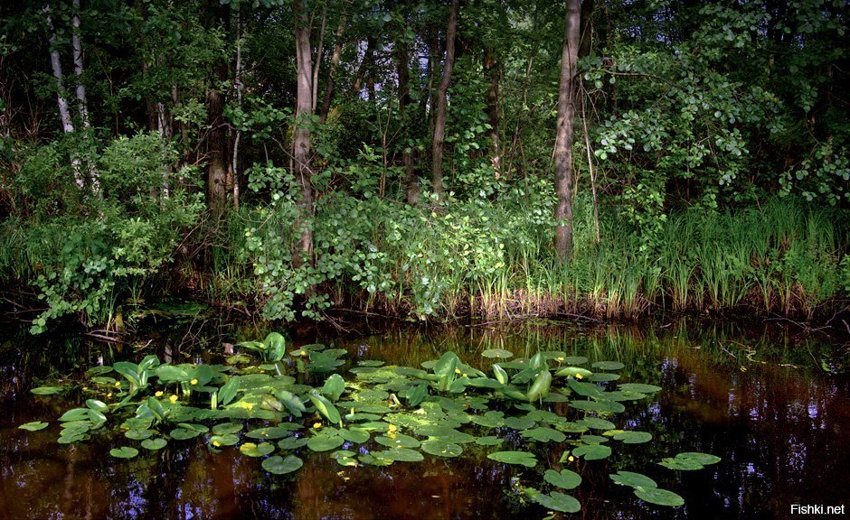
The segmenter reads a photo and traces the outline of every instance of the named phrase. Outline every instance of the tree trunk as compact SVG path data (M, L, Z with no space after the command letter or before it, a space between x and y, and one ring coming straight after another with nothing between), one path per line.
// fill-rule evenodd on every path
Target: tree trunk
M407 203L413 205L418 204L420 192L419 179L415 169L413 151L409 145L411 120L411 114L409 114L411 100L410 89L409 50L406 42L400 41L395 44L396 64L398 79L399 112L403 125L405 141L403 150L404 180Z
M76 80L76 95L82 124L85 129L90 127L87 102L86 91L84 84L82 83L83 67L82 50L80 34L80 0L73 0L74 11L72 21L72 37L73 57Z
M298 254L293 256L293 263L299 267L304 261L312 263L313 241L311 221L313 210L313 195L311 162L311 135L306 121L312 114L312 70L310 36L310 26L304 11L303 0L294 0L296 57L297 61L297 83L296 118L293 145L295 174L300 183L301 193L299 202L301 235Z
M443 176L443 158L447 104L447 92L450 84L455 52L455 43L459 0L453 0L446 32L446 55L436 98L436 108L432 148L432 178L433 188L438 200L442 201L444 197Z
M49 41L51 66L57 90L57 104L61 122L63 128L63 132L67 134L75 131L64 89L64 78L61 66L59 50L57 46L57 34L52 20L50 4L46 4L43 10L45 14L48 27L50 34ZM72 162L75 182L82 190L85 186L85 179L81 169L79 158L73 157Z
M556 222L555 246L558 257L565 262L571 258L573 250L572 167L572 154L575 82L580 34L580 16L581 0L567 0L565 27L565 38L562 55L558 102L558 110L555 149L555 190L557 198L554 217Z
M226 209L227 183L227 162L225 158L226 138L223 116L224 102L222 93L211 87L207 94L207 106L209 131L207 137L208 166L207 179L207 198L209 207L213 215L217 217L222 215Z
M501 155L499 139L499 88L500 76L499 65L494 54L491 49L487 49L485 53L484 62L484 70L485 74L489 80L489 87L486 97L486 101L488 120L490 127L488 131L490 146L491 163L497 180L501 175Z
M335 37L335 43L329 66L325 92L324 90L322 105L320 111L320 120L323 124L326 121L330 108L334 87L334 79L337 68L340 62L343 45L342 38L346 24L346 15L341 15Z
M312 83L311 114L316 112L318 100L318 94L319 74L324 44L324 40L327 18L327 7L323 8L319 39L315 61L312 72Z

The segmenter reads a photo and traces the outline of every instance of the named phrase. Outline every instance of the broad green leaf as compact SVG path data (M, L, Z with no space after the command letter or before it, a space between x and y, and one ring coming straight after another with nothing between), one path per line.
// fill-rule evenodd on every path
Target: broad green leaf
M307 447L313 451L321 452L334 450L344 444L345 440L340 435L335 435L319 434L308 439L307 443Z
M236 396L239 388L240 382L239 376L234 376L229 378L227 382L218 390L217 395L218 404L222 406L228 405Z
M612 371L621 370L626 366L622 363L617 361L599 361L597 362L593 362L591 366L600 370Z
M128 446L124 446L119 448L114 448L110 450L110 454L112 457L124 459L130 459L136 457L139 453L137 449Z
M634 494L639 498L647 502L658 505L670 507L678 507L684 505L684 499L679 495L670 491L654 487L638 487L634 489Z
M339 424L341 421L340 414L336 408L328 399L314 391L309 394L309 398L319 412L323 415L333 424Z
M272 453L275 449L271 443L263 442L257 444L249 442L242 444L239 448L241 453L250 457L261 457Z
M210 444L215 447L226 446L232 446L238 443L239 439L235 434L225 434L221 435L212 435L209 440Z
M554 511L569 513L575 513L581 510L581 504L573 497L569 495L555 491L553 491L549 494L536 494L532 496L533 500L545 508Z
M582 457L586 460L599 460L604 459L610 456L612 452L611 448L602 444L592 444L586 445L579 446L572 450L573 456Z
M613 436L614 439L622 442L626 444L639 444L648 442L652 439L652 435L648 432L636 431L624 431Z
M609 476L616 484L635 488L639 487L648 488L652 488L657 487L657 483L652 479L642 474L634 472L620 470L615 474L610 474Z
M537 465L537 459L533 453L522 451L498 451L487 455L488 459L503 463L515 465L522 465L526 467L532 468Z
M421 449L425 452L432 455L442 457L446 457L450 458L459 456L463 451L462 447L458 444L440 439L429 439L421 443Z
M49 426L49 422L38 421L34 421L19 425L18 428L32 432L42 430Z
M498 358L505 359L513 357L513 353L504 349L496 348L494 349L487 349L480 354L484 357L489 358Z
M577 487L581 484L582 480L581 476L574 472L568 469L562 469L560 472L550 469L544 473L544 480L549 483L557 487L567 490L573 489Z
M162 438L157 438L155 439L146 439L141 442L141 446L146 449L152 451L160 450L165 447L167 443L166 439Z
M333 374L327 378L322 388L321 393L331 401L336 402L345 390L345 383L342 377L338 374Z
M63 391L63 387L51 386L42 386L31 389L31 393L38 395L52 395L57 394Z
M299 458L293 455L286 456L285 458L277 455L265 459L262 463L262 466L267 472L278 475L290 473L299 470L303 465L303 461Z

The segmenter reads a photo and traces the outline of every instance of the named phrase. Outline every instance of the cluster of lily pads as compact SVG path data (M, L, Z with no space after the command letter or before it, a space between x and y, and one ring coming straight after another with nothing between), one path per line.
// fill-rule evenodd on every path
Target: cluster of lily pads
M540 464L533 448L553 444L564 449L557 468L546 469L536 485L521 487L529 499L552 511L579 512L580 502L564 492L581 485L581 475L564 467L579 458L589 461L610 457L613 443L638 444L652 440L649 432L618 429L611 419L626 409L623 403L643 399L661 390L658 386L631 382L616 384L624 364L614 361L594 362L587 369L588 358L556 352L540 352L531 357L512 359L512 352L493 348L481 355L494 361L488 373L464 363L453 351L415 367L389 366L378 360L361 360L348 370L348 380L338 373L348 351L314 344L286 352L284 337L274 332L262 340L238 345L260 357L260 363L243 353L232 355L222 364L169 364L150 354L137 364L126 361L88 369L82 391L88 394L84 405L65 412L59 419L62 429L58 441L63 444L85 442L100 429L139 443L111 448L112 457L129 459L139 456L139 448L152 453L172 443L202 438L213 452L234 445L246 456L262 458L262 469L281 476L301 468L303 449L326 453L342 467L377 466L423 461L425 456L452 458L467 452L485 452L492 461L536 469ZM621 470L609 477L617 484L631 487L637 497L654 504L675 507L685 503L677 493L659 488L653 479L639 473ZM664 459L659 464L674 470L695 470L721 460L713 455L691 452ZM65 392L64 387L44 386L31 390L38 396ZM32 432L48 427L48 422L38 421L19 426Z

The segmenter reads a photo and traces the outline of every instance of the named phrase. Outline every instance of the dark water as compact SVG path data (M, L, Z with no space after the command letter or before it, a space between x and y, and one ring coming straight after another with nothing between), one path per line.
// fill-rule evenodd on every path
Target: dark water
M504 348L525 355L541 350L559 350L596 359L617 359L626 364L622 380L657 384L665 389L653 400L636 402L614 420L618 425L654 433L651 444L618 446L610 460L573 463L570 468L582 474L585 482L572 493L583 505L576 518L790 518L792 504L850 505L850 379L843 373L850 358L846 348L823 336L795 337L793 332L775 325L744 329L731 324L659 324L655 326L590 328L564 324L526 324L506 329L479 327L432 330L395 330L376 336L349 339L305 337L300 342L322 341L349 349L352 358L377 359L413 366L451 349L467 361L480 361L483 348ZM31 420L52 420L72 405L63 399L32 396L27 390L45 378L74 376L102 358L108 363L120 358L137 359L150 352L173 356L175 362L193 361L200 345L207 352L219 352L222 342L261 334L228 329L194 330L178 327L122 345L97 343L76 337L33 340L20 336L0 348L0 518L350 518L355 519L544 518L546 510L522 502L512 488L515 478L531 486L541 478L529 470L515 471L480 457L442 460L429 457L422 463L397 463L389 467L341 468L325 454L301 453L305 466L293 475L275 476L264 473L258 460L242 456L236 448L210 453L203 440L174 443L163 451L126 462L110 458L108 441L66 446L57 444L58 425L32 434L15 428ZM606 478L619 469L642 471L687 499L684 508L668 509L647 505ZM723 462L698 472L673 472L652 463L683 450L719 454ZM556 463L564 447L554 446L539 468Z

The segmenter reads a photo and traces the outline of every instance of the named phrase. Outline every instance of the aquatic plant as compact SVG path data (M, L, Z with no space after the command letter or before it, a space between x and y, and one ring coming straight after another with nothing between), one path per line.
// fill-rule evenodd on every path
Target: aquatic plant
M426 456L448 458L485 455L490 461L518 467L521 496L550 510L569 513L579 511L582 505L567 492L582 484L582 476L567 467L578 458L589 461L609 458L618 444L640 444L652 441L652 433L619 428L614 421L628 402L642 400L662 390L659 386L635 382L621 382L618 372L626 366L617 360L590 363L587 357L546 350L521 359L504 349L485 349L481 355L489 371L477 369L450 351L417 367L388 365L378 360L362 360L342 374L346 351L313 344L286 352L283 336L273 332L262 341L239 344L260 356L260 365L241 353L229 357L224 364L169 364L149 354L137 364L126 361L88 369L82 391L85 404L68 410L57 419L62 428L57 442L64 444L87 442L94 434L113 438L109 454L116 459L131 459L158 451L173 443L202 440L213 453L234 446L246 457L262 459L262 469L277 476L294 472L303 466L300 451L325 452L341 467L421 462ZM641 473L620 469L609 476L616 484L630 487L639 499L661 506L679 507L685 500ZM698 470L721 459L711 454L687 452L662 460L659 465L674 470ZM32 392L47 399L64 391L63 386L35 387ZM38 431L50 426L43 420L19 425L23 430ZM548 468L546 450L561 450L560 460Z

